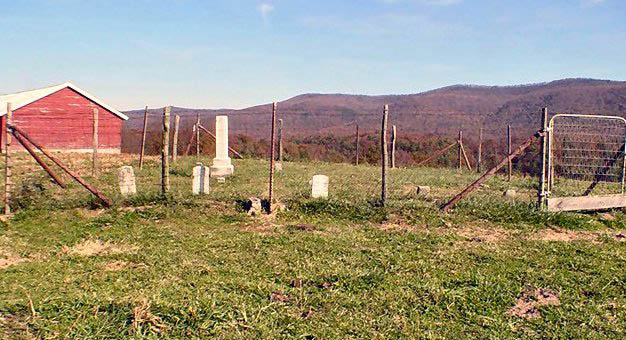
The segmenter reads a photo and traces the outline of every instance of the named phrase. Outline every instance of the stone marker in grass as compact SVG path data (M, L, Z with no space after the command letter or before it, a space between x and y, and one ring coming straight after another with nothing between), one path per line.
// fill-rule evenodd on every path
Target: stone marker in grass
M194 195L207 194L210 192L210 172L209 168L205 166L201 163L196 163L196 165L193 169L192 191Z
M431 189L429 186L418 186L417 189L417 194L420 195L426 195L430 193Z
M232 175L234 171L234 167L231 163L231 160L229 156L228 141L228 116L216 116L216 156L213 161L213 165L211 167L211 176L218 177L223 177Z
M328 198L328 192L329 180L328 176L322 175L315 175L311 181L312 189L312 193L311 198Z
M136 185L134 173L132 166L123 166L118 169L119 185L120 191L123 196L135 195L137 191L136 190Z

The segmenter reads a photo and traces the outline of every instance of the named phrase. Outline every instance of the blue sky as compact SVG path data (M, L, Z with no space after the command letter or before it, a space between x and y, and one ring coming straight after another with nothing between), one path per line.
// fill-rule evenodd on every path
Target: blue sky
M0 93L13 92L70 81L121 109L169 105L203 108L239 108L284 99L303 93L397 94L418 92L457 83L499 85L540 82L569 77L588 77L626 81L626 1L622 0L334 0L168 0L0 0L1 79Z

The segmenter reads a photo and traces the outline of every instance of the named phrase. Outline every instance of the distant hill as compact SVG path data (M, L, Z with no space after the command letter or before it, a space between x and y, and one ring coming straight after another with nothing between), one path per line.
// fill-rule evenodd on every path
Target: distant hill
M390 105L390 124L398 125L398 131L403 134L444 136L455 135L460 128L466 130L468 134L475 135L479 127L484 124L486 137L502 135L505 126L511 123L518 135L530 133L538 128L541 108L546 106L552 112L615 115L626 117L626 82L589 79L565 79L546 83L512 86L492 86L456 85L416 94L373 96L337 94L303 94L278 103L278 118L283 119L286 136L303 136L321 134L343 135L353 133L355 124L359 124L363 131L373 132L379 129L382 108L385 103ZM216 110L173 108L173 114L181 115L183 129L188 129L195 121L199 113L204 126L212 129L215 115L228 114L231 134L244 134L257 138L268 138L271 112L271 103L239 110ZM143 110L126 112L131 118L125 125L125 137L134 136L141 129ZM160 129L158 117L151 117L150 130ZM150 111L158 116L163 109Z

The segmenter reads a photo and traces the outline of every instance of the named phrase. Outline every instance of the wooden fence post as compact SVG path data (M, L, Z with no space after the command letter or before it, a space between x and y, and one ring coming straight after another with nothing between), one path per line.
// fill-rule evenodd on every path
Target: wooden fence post
M360 139L359 132L359 126L357 123L356 128L356 138L355 145L356 143L355 161L355 165L359 166L359 150L360 144L359 137Z
M196 155L198 159L200 156L200 128L199 130L200 124L200 115L198 112L197 116L196 127Z
M163 112L163 129L161 157L162 168L161 175L161 191L163 195L169 192L170 185L169 180L169 139L170 119L170 115L171 107L166 105Z
M463 135L462 130L459 130L458 141L458 164L457 168L460 170L462 167L462 160L463 156L462 153Z
M274 159L275 155L275 132L276 118L277 104L278 103L274 102L272 108L271 128L270 149L270 158L269 191L268 213L272 213L272 206L274 183L274 169L275 163Z
M385 105L384 108L382 121L381 134L381 182L381 203L384 207L387 197L387 172L388 160L387 137L388 108L388 105Z
M483 132L483 128L481 127L479 131L479 143L478 147L477 166L477 172L480 173L482 169L482 150Z
M99 118L99 112L97 108L94 108L93 111L93 151L92 172L92 176L96 177L98 170L98 140Z
M147 106L145 107L144 116L143 127L142 138L140 154L139 169L141 170L143 166L144 160L145 145L146 139L147 128L148 116L148 108Z
M282 163L283 159L283 142L282 135L283 121L284 120L280 119L278 121L278 161Z
M511 125L507 125L507 156L511 154L512 150L512 142L511 129ZM511 158L509 158L507 166L508 174L508 180L510 183L512 176L512 162Z
M11 103L7 103L6 126L5 133L6 131L5 150L5 195L4 199L5 207L4 211L7 216L11 214L11 207L10 209L11 199L12 186L11 169L12 166L11 161L10 148L12 140L11 139L10 127L12 123L12 110Z
M392 169L396 168L395 156L396 146L396 141L397 137L396 130L396 125L392 125L392 130L391 153L391 167Z
M541 137L541 147L542 159L540 179L540 184L538 196L538 203L540 210L544 210L547 198L546 189L546 177L548 169L546 167L546 158L548 143L549 134L548 129L548 112L547 108L542 108L541 125L542 123L541 130L543 133Z
M172 159L173 163L177 163L178 149L178 138L179 130L180 116L176 114L175 118L174 131L173 139L172 154Z

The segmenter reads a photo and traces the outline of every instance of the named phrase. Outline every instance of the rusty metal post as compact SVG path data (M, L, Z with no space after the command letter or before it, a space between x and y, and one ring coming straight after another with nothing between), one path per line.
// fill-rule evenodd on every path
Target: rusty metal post
M388 158L387 139L388 109L388 105L385 105L384 108L382 121L381 134L381 183L381 204L385 205L387 197L387 174Z
M511 129L511 125L507 125L507 156L511 154L512 150L512 140ZM507 177L509 182L511 181L512 177L512 161L509 157L509 160L507 166L507 170L508 172Z
M170 188L169 175L169 140L170 118L171 106L165 106L163 113L163 133L162 138L161 163L161 190L162 194L167 194Z
M142 138L140 154L139 167L140 171L143 167L144 159L145 146L147 129L148 115L148 108L146 105L144 113L143 127Z
M543 133L541 139L541 147L542 159L540 179L540 183L538 197L538 203L540 210L544 210L546 204L547 198L546 184L547 174L546 159L548 144L549 133L548 128L548 112L547 108L542 108L541 125L542 123L541 130Z
M480 173L482 169L482 150L483 132L483 128L481 127L479 131L479 142L478 147L477 166L477 172Z
M356 131L355 150L356 148L355 155L355 165L359 166L359 150L360 144L359 137L360 139L359 132L359 126L357 123L356 127Z
M175 115L174 132L173 138L172 153L172 159L173 163L177 163L178 151L178 137L179 131L180 117L179 115Z
M269 193L268 212L271 213L272 211L273 198L274 180L275 155L275 132L276 118L277 104L278 103L274 102L272 108L271 126L270 151L269 188Z
M458 141L458 164L457 168L460 170L462 168L463 154L462 143L463 145L463 134L462 130L459 130Z
M11 152L11 134L9 129L12 123L12 108L11 103L7 103L6 126L5 130L6 134L5 147L5 193L4 201L5 205L4 211L7 216L11 214L11 210L10 206L11 202L12 184L11 172L12 168L10 150Z
M93 138L93 149L92 172L92 176L96 177L98 170L98 140L99 118L99 112L97 108L93 108L93 133L92 131Z
M396 146L396 137L397 139L396 130L396 125L392 125L392 129L391 152L391 168L394 169L396 168L395 156Z
M282 133L283 129L283 121L284 120L280 119L278 121L278 161L282 163L283 159L283 137Z
M199 130L200 122L200 115L198 112L197 116L196 127L196 155L199 160L200 154L200 128Z

